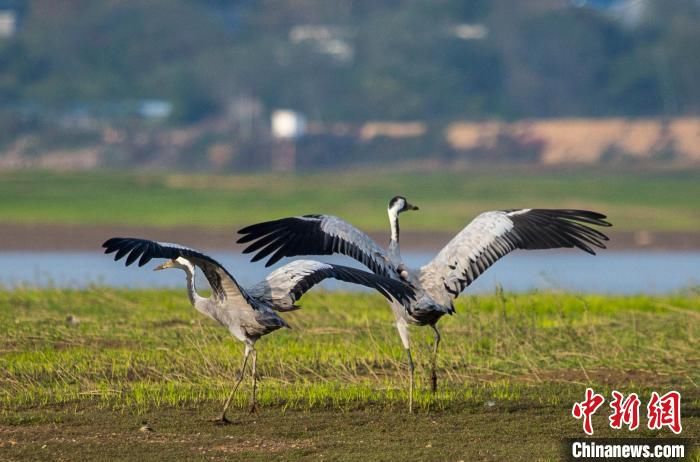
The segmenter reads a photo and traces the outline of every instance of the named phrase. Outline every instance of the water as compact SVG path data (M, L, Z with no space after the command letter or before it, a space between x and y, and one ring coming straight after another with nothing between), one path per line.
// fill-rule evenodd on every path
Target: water
M700 252L606 251L595 257L572 251L542 251L526 252L520 251L506 256L481 276L467 291L471 293L491 292L500 284L506 291L521 292L537 289L574 291L588 293L631 294L636 293L653 294L666 293L700 285ZM23 286L80 288L93 284L133 288L184 287L184 274L178 270L152 272L158 261L154 259L141 269L136 266L124 267L123 260L115 263L111 257L97 252L0 252L0 285L7 287ZM284 261L271 268L265 268L263 263L249 263L247 257L231 252L214 251L209 253L228 268L243 286L251 285L263 279L269 271L282 265ZM404 252L403 257L409 267L418 267L430 260L434 253L420 252ZM325 289L362 290L358 286L327 280L322 285ZM318 260L360 267L354 260L340 256L322 256ZM201 274L198 278L202 287L207 283Z

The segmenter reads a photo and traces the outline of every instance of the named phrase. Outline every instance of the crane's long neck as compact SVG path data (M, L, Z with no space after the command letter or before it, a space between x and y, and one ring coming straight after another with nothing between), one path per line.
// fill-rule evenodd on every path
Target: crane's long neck
M389 246L389 256L393 263L397 265L401 263L400 249L399 244L399 236L400 232L399 225L398 211L392 208L388 208L388 212L391 230L391 238Z
M188 260L182 257L178 257L174 266L181 269L185 272L186 276L188 296L194 308L201 313L225 325L225 312L217 301L211 297L202 297L197 292L195 284L195 266Z
M204 306L208 298L203 297L198 294L196 290L195 281L195 271L194 267L190 264L186 264L184 268L186 275L188 295L191 303L197 310L202 311Z
M195 285L195 274L194 267L189 264L187 264L185 270L187 277L187 286L189 299L196 310L214 320L225 326L229 326L229 320L226 312L219 303L211 297L202 297L197 293Z
M197 288L194 283L194 267L189 261L182 259L181 263L183 264L182 268L185 272L185 275L187 279L187 295L190 299L190 301L197 311L204 311L204 306L207 305L208 298L200 296L197 292Z

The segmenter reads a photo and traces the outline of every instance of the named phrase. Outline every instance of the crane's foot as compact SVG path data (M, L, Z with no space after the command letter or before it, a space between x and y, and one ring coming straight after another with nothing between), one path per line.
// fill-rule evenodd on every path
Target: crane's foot
M259 411L258 407L256 403L252 403L249 409L249 413L252 414L257 414Z
M211 420L214 424L219 425L228 425L233 423L233 421L229 420L224 413L217 418Z

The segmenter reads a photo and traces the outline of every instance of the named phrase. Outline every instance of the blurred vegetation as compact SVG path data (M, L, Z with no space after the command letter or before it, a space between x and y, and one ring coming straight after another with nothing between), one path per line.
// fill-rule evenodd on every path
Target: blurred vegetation
M105 103L142 98L162 98L175 103L173 122L188 122L223 113L229 100L246 94L260 100L267 107L291 107L321 121L347 121L373 119L421 119L433 122L458 118L501 118L620 115L624 116L697 114L700 109L700 56L695 49L700 41L700 8L695 0L647 0L645 14L633 25L599 9L576 7L570 1L450 0L425 1L415 0L238 0L119 0L16 0L5 6L16 7L22 16L18 36L0 40L0 97L3 107L19 107L31 113L32 104L63 109L75 103ZM349 58L320 52L313 41L290 41L290 30L296 25L324 25L333 27L352 52ZM461 40L450 33L450 28L460 23L483 24L489 32L483 40Z
M438 231L457 231L484 210L533 207L587 208L607 214L614 226L613 230L696 231L700 228L700 186L697 171L655 172L608 171L575 169L552 171L494 170L451 172L398 173L380 170L330 174L284 175L194 175L134 174L107 172L55 173L32 171L0 173L0 216L5 223L123 224L139 226L172 226L193 225L229 228L290 215L324 213L340 216L364 230L387 232L386 206L390 198L398 194L404 195L421 208L419 212L403 214L402 220L407 229Z

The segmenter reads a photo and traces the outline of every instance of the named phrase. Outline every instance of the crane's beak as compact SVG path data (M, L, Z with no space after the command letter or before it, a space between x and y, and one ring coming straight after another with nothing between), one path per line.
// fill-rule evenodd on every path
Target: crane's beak
M154 271L157 271L167 269L172 267L172 262L173 261L169 260L164 263L154 268Z
M406 201L405 208L406 206L406 210L419 210L419 207L414 205L407 202Z

